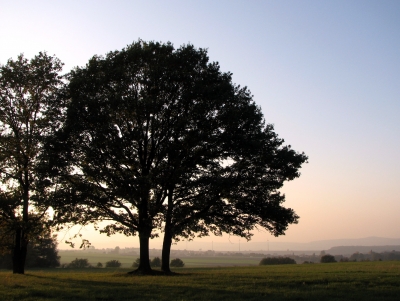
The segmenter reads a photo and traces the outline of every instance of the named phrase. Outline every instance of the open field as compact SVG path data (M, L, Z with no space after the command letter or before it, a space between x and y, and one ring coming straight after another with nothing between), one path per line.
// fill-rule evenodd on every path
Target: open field
M243 266L258 265L261 259L261 258L240 257L228 256L194 256L192 257L180 257L184 262L186 267L210 267ZM86 258L94 267L100 261L105 267L105 263L110 260L120 260L122 268L130 268L138 256L139 255L132 255L130 256L118 254L107 254L96 252L77 252L59 251L60 259L61 264L67 264L76 258ZM151 259L156 256L151 256L150 259ZM174 259L173 255L170 259ZM161 255L159 255L160 259Z
M8 271L0 271L0 300L104 300L228 300L385 300L400 300L400 261L391 262L372 262L292 265L215 268L190 268L176 269L179 275L171 276L135 276L124 274L130 269L88 269L82 270L56 269L43 271L37 270L30 270L24 275L14 275Z

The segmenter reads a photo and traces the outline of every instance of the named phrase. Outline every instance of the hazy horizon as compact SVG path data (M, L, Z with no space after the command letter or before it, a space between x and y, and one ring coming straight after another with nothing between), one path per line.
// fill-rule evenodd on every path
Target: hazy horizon
M284 251L317 251L328 250L337 247L391 247L385 251L391 251L394 246L396 246L396 250L400 250L400 238L370 237L364 237L366 238L325 240L306 242L293 242L271 241L258 242L241 240L231 240L227 242L215 241L196 240L187 242L185 241L180 241L172 246L172 250L205 251L211 250L218 252L224 251L233 252L246 252L250 251L255 252L260 251L265 252ZM139 249L139 243L132 245L126 244L126 241L121 241L122 245L101 244L96 246L92 245L96 250L109 249L114 249L118 247L121 249L130 249L132 248ZM59 245L59 249L64 251L71 250L83 250L90 251L89 247L81 249L77 247L73 248L63 244ZM150 243L150 250L162 250L162 243Z
M261 107L267 123L274 124L277 134L296 150L309 156L309 162L301 170L301 177L284 185L282 190L286 195L286 207L293 208L300 217L299 224L290 226L285 236L276 238L265 232L255 232L253 242L283 243L288 242L304 243L321 240L375 237L399 238L400 213L400 83L400 1L341 0L335 1L131 1L34 1L30 2L1 0L0 25L0 64L5 64L9 58L15 58L22 52L29 59L42 50L55 55L65 63L64 72L68 72L75 66L83 66L94 54L103 55L110 51L118 50L139 39L165 42L170 41L177 47L188 42L199 48L208 48L210 60L219 62L222 71L232 71L234 83L249 87L257 104ZM88 228L81 232L98 248L102 245L138 247L138 237L105 237ZM206 245L233 242L238 244L239 237L199 238L193 242ZM162 243L161 238L150 241L150 248L159 247ZM64 245L62 241L74 234L60 233L60 249Z

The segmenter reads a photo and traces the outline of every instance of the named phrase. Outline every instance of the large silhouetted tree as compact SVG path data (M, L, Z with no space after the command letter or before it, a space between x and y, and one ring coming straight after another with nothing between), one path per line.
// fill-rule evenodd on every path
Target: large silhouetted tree
M170 44L138 41L120 51L111 52L104 57L94 56L85 67L74 69L70 74L67 94L70 100L65 127L53 139L51 160L59 170L59 176L73 196L76 205L88 208L91 216L114 221L102 231L110 235L116 232L132 235L138 234L140 241L140 263L138 271L149 274L149 240L157 229L164 229L163 268L167 273L170 267L164 263L169 254L172 240L181 236L192 237L196 232L205 235L210 231L217 233L226 232L249 237L248 232L258 224L276 233L282 233L289 223L297 222L297 215L291 210L279 206L284 199L276 190L284 180L296 178L298 169L307 157L282 146L283 141L278 139L270 126L265 126L261 111L255 104L248 89L233 85L230 73L221 72L218 64L209 62L206 50L187 45L176 49ZM262 183L268 185L259 192L255 191ZM247 188L246 183L253 185Z
M47 202L51 190L50 183L43 181L40 175L40 162L39 158L43 151L43 141L52 131L60 125L59 117L61 110L58 94L59 89L62 85L60 73L63 64L56 58L44 53L40 53L29 61L21 54L15 61L11 59L4 65L0 66L0 216L1 222L13 231L14 238L12 254L13 260L13 272L23 274L25 265L27 249L30 238L43 224L48 206Z

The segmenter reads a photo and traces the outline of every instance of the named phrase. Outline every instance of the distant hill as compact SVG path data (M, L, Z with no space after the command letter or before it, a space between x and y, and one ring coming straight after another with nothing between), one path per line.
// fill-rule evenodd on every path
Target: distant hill
M208 241L205 239L196 239L190 242L181 241L171 246L173 250L182 250L203 251L212 250L216 251L247 252L282 253L295 253L299 254L304 253L314 253L318 254L322 250L333 255L339 255L352 254L355 252L365 253L371 251L378 252L391 251L393 250L400 251L400 238L366 237L367 238L351 239L319 240L305 243L289 242L281 242L274 238L270 241L258 242L247 242L236 238L231 240L231 242ZM160 244L155 248L151 246L151 249L160 249ZM113 249L116 246L108 246ZM136 244L135 248L139 248Z
M328 240L316 241L305 244L305 245L309 246L313 249L318 249L325 250L330 249L334 247L345 246L387 246L391 245L393 246L400 245L400 238L394 239L395 238L372 237L365 237L367 238L351 239L344 239Z
M389 252L394 250L395 251L400 251L400 245L387 245L385 246L341 246L333 247L325 251L327 254L336 255L341 255L348 256L357 252L366 254L372 251L376 253Z

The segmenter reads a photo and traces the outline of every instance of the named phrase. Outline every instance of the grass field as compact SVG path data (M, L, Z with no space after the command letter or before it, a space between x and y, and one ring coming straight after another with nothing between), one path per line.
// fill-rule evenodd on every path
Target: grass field
M15 275L8 271L0 271L0 300L96 300L101 301L133 300L296 300L400 300L400 262L394 262L371 262L266 266L210 268L191 268L175 269L178 275L172 276L148 276L126 275L127 269L87 269L83 270L57 269L43 271L37 270L28 270L25 275Z
M262 258L257 258L225 256L221 257L216 256L214 257L208 256L206 257L184 257L180 258L184 261L186 267L212 267L243 266L258 265L261 259ZM124 255L108 254L99 253L93 252L77 252L59 251L60 259L61 264L67 264L76 258L86 258L94 267L100 261L105 267L105 263L110 260L120 260L122 268L130 268L138 256L136 255L128 256ZM153 257L149 258L152 259Z

